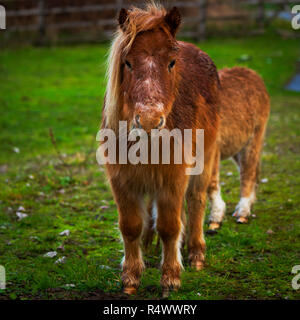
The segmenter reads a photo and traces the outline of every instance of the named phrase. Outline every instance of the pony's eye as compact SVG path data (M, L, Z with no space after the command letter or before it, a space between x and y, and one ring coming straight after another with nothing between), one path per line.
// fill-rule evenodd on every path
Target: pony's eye
M125 63L128 68L131 69L132 67L129 61L127 60L126 59Z
M175 64L175 60L172 60L169 65L168 67L170 71L174 66Z

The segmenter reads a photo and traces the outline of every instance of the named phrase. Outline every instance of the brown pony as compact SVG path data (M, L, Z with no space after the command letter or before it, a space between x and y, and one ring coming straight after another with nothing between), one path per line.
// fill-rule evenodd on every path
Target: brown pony
M117 133L119 120L127 121L128 128L139 127L148 132L153 128L183 129L204 129L204 169L201 175L186 175L187 164L120 164L106 164L107 172L119 213L119 226L123 237L125 256L124 254L122 277L125 293L135 293L144 267L140 244L143 235L146 242L150 240L155 226L162 243L162 271L161 284L164 296L168 295L169 289L180 287L180 272L182 267L180 249L185 227L185 216L184 207L186 198L188 213L188 256L191 266L199 270L204 266L205 245L203 226L207 192L213 205L210 217L210 228L215 229L219 226L225 212L225 205L220 196L219 177L219 161L232 156L239 166L241 174L241 199L235 214L239 222L245 222L250 213L250 208L255 196L254 190L259 164L259 156L269 111L269 101L267 92L261 79L255 72L244 68L225 69L218 73L214 64L208 55L191 44L175 40L175 36L181 21L179 11L175 7L168 12L162 7L152 4L144 10L133 7L129 10L121 9L119 16L119 28L112 44L108 64L108 81L103 111L102 128L112 129ZM144 207L144 202L148 200L148 215ZM191 148L195 148L194 140Z

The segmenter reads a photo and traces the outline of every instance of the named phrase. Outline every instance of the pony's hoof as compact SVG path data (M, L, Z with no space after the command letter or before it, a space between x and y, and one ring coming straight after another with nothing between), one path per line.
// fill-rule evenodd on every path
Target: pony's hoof
M215 222L211 222L209 225L209 230L215 231L219 229L221 227L221 223Z
M126 294L131 295L135 295L137 293L137 289L134 287L124 287L123 292Z
M211 236L215 235L219 232L216 230L212 230L208 229L205 233L206 235Z
M163 287L162 289L162 293L161 298L163 299L167 299L172 291L176 292L178 291L178 287L176 286L177 287L170 286L172 287Z
M248 222L248 218L244 217L241 217L237 218L237 223L242 224L246 224Z
M162 291L162 297L161 295L162 299L167 299L169 297L170 293L170 289L168 288L163 288Z
M200 261L195 261L191 262L191 267L195 269L196 271L200 271L200 270L204 269L204 262Z
M201 251L199 250L198 250L195 252L191 252L189 255L189 260L191 268L193 268L198 271L203 269L204 267L205 256L204 254L205 250L205 246L203 243L203 247Z

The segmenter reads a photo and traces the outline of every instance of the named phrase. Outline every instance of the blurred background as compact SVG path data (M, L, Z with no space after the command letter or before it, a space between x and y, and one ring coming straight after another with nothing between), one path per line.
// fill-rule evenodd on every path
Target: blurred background
M0 0L0 4L6 8L6 30L0 30L0 264L6 268L6 290L0 290L0 299L122 299L119 266L124 251L119 237L117 209L103 168L96 162L96 136L100 126L103 99L106 88L106 60L119 9L134 4L142 7L145 1L97 0ZM188 1L161 1L168 8L176 5L184 17L179 38L193 43L207 53L219 69L236 66L250 67L262 76L271 98L271 112L262 157L261 182L249 225L238 225L231 215L239 199L239 173L229 159L221 163L222 196L227 206L226 217L221 229L214 237L206 237L207 250L206 267L200 274L188 267L187 250L183 250L184 266L182 288L170 296L175 299L300 299L300 291L292 289L292 266L300 264L300 221L299 217L300 197L299 191L300 179L299 171L300 135L299 127L300 115L300 29L294 30L290 22L295 16L290 10L297 1L277 0L264 1L252 0L239 1L229 0L192 0ZM154 245L145 255L147 267L138 294L138 299L160 298L159 271L160 249Z
M7 29L4 35L4 41L30 42L36 44L51 44L77 42L99 42L111 38L112 33L116 26L116 16L120 8L132 5L141 6L146 1L108 0L2 0L1 4L6 8L7 22ZM193 0L181 1L160 1L168 7L177 6L184 17L184 23L181 29L180 36L194 39L199 41L214 35L245 35L261 33L273 23L277 23L278 33L284 36L293 36L283 28L284 24L290 23L292 17L291 12L291 5L297 1L283 0Z

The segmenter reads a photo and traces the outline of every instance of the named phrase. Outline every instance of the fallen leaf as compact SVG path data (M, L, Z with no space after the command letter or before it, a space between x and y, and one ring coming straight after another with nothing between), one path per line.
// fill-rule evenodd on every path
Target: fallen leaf
M6 165L1 165L0 168L0 173L6 173L8 168L9 167L5 164Z
M242 54L239 58L237 58L238 61L243 62L249 61L253 59L252 58L250 55L246 54Z
M36 236L30 236L29 238L32 240L38 240L39 242L39 238Z

